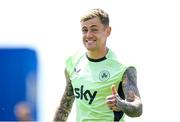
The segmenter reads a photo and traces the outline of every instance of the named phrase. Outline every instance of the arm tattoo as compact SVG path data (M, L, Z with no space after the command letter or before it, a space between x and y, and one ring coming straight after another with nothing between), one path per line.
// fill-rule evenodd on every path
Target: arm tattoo
M137 82L136 69L133 67L128 67L123 76L122 87L123 87L123 91L125 95L125 100L124 100L118 96L116 97L117 101L116 106L119 108L125 113L129 116L132 117L137 117L141 115L142 113L142 105L140 96L137 86Z
M54 121L66 121L71 110L75 97L73 92L73 88L67 72L65 69L66 82L66 86L65 91L62 97L62 99L60 105L57 110L55 114Z

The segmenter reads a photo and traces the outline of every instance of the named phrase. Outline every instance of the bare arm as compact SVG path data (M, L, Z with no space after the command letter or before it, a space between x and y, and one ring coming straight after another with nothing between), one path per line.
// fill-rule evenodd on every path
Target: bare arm
M137 73L135 68L133 67L128 67L123 76L123 78L122 85L125 96L125 101L123 100L119 97L117 97L118 101L117 102L117 107L120 107L124 113L125 112L128 116L133 117L137 117L141 115L142 113L142 105L140 96L137 86Z
M55 116L53 120L56 121L66 121L71 110L75 97L73 92L73 88L67 72L65 69L66 84L66 87L59 106L56 111Z
M122 86L125 97L125 100L124 100L117 94L108 96L107 99L107 103L109 107L113 110L118 111L122 111L128 115L128 116L133 117L137 117L141 115L142 113L142 104L139 92L137 86L137 80L136 69L133 67L128 67L123 76L122 82Z

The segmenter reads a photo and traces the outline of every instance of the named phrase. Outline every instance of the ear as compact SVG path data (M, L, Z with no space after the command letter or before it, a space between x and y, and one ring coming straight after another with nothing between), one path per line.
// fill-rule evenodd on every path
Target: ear
M106 33L107 37L111 34L111 27L109 25L106 29Z

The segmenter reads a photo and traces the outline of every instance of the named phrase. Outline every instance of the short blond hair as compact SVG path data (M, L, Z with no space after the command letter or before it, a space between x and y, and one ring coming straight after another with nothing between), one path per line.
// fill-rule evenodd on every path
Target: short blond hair
M80 22L84 22L88 20L92 19L96 17L98 17L103 25L105 26L109 26L109 15L103 10L99 8L94 8L96 9L92 9L88 11L86 11L88 12L84 14L81 18Z

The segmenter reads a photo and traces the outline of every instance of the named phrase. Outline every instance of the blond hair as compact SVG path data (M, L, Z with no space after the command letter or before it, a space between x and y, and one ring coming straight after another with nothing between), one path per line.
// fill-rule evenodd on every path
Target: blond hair
M92 19L96 17L98 17L103 25L105 26L109 26L109 15L103 10L99 8L94 8L96 9L92 9L88 11L86 11L88 12L84 14L81 18L80 22L84 22L88 20Z

